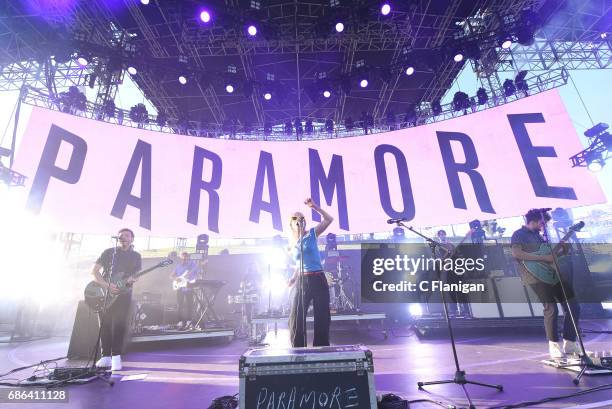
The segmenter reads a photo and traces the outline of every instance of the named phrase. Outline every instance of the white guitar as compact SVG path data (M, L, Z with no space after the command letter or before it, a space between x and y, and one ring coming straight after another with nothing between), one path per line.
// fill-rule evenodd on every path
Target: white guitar
M174 291L178 290L182 288L186 288L189 284L194 282L197 280L193 279L188 279L187 275L190 274L190 271L186 271L181 275L177 277L173 280L173 284L172 285Z

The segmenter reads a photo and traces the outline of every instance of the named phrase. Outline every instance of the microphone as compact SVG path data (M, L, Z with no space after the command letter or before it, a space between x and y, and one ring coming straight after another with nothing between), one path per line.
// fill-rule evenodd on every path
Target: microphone
M120 240L120 236L111 236L111 239L118 240Z
M388 219L387 222L389 224L394 224L400 222L409 221L409 219L407 218L395 218L393 219Z

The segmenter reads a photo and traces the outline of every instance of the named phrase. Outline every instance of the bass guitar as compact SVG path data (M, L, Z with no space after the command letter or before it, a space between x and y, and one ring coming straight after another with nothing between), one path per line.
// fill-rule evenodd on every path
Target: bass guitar
M114 284L119 290L116 294L111 292L107 295L107 288L104 287L96 281L91 281L86 287L84 293L85 303L95 312L100 312L105 308L109 308L115 301L119 294L128 292L132 286L128 281L129 277L137 278L158 268L168 266L174 262L170 259L164 259L159 263L152 267L140 271L134 274L128 275L124 274L124 275L113 278L112 277L110 282Z
M540 281L551 285L555 285L559 282L559 278L556 273L554 266L549 263L540 261L529 261L525 260L523 263L528 272ZM540 246L539 250L531 254L544 255L557 254L558 251L563 244L574 234L579 231L584 227L585 223L582 221L569 227L568 231L558 243L551 250L550 245L544 243ZM560 273L563 274L569 267L571 260L569 256L566 255L557 257L558 264L561 270Z

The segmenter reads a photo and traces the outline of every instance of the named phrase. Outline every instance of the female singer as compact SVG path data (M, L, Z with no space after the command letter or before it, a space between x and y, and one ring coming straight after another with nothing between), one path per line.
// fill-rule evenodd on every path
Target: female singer
M309 208L313 209L323 216L323 220L315 227L306 231L304 214L296 212L291 216L290 225L292 232L290 243L290 249L297 266L293 275L288 282L289 286L296 284L289 321L291 343L293 347L306 347L307 343L306 334L306 314L312 300L314 312L314 335L313 346L329 346L330 313L329 304L330 300L328 285L322 267L321 260L317 244L317 239L333 221L333 217L323 210L309 198L304 202Z

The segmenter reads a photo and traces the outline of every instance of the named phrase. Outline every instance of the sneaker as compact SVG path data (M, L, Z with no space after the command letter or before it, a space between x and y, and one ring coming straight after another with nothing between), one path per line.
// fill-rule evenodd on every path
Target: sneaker
M563 340L563 352L568 355L573 355L578 353L580 349L577 343L577 342L564 339Z
M103 356L96 362L95 366L98 368L106 368L111 367L111 357L109 356Z
M113 372L122 370L122 365L121 356L119 355L113 355L111 361L111 369Z
M554 360L559 359L565 358L565 355L561 348L561 347L558 342L549 341L549 350L550 358Z
M563 342L563 350L566 355L572 355L579 356L581 352L580 346L578 342L576 341L571 341L564 339ZM586 355L588 356L592 354L589 350L585 350Z

